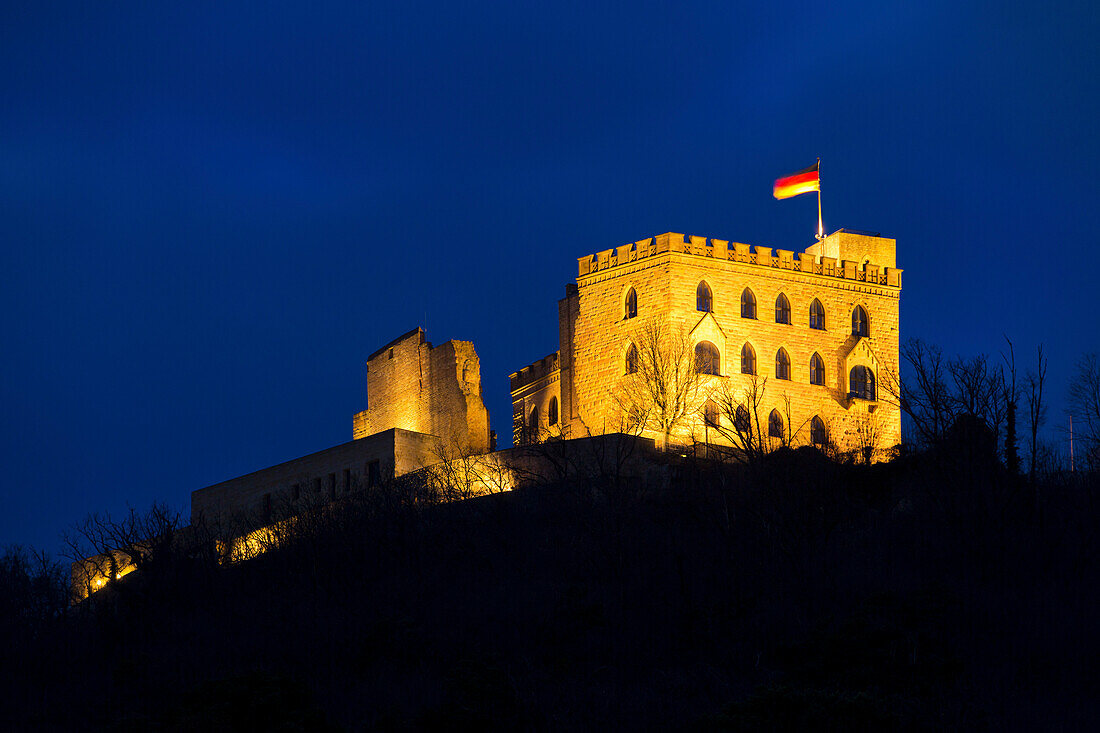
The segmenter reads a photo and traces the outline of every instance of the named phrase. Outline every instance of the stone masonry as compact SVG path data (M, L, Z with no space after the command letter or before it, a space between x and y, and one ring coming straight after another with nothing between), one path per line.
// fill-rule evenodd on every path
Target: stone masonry
M425 340L423 330L417 327L376 351L368 358L367 369L368 409L355 415L353 422L353 437L359 438L392 428L399 428L438 436L443 442L443 448L448 455L486 453L489 449L489 419L482 397L479 359L471 342L451 340L435 348Z
M566 297L559 302L559 351L512 375L514 438L517 444L559 433L573 437L622 430L623 423L612 394L624 377L626 354L642 323L655 320L672 333L684 333L694 344L712 342L720 354L719 376L703 376L700 403L672 438L688 444L703 435L702 402L721 388L750 391L752 378L742 373L742 347L749 343L756 357L757 385L763 384L762 421L775 409L786 415L788 399L793 445L810 443L810 419L817 415L826 425L829 439L839 450L854 450L870 426L879 450L900 443L900 409L883 391L897 375L899 347L899 302L902 271L895 266L896 240L842 229L800 253L696 236L669 233L578 259L578 282L567 286ZM876 399L866 400L850 393L850 374L857 365L869 369L876 379ZM853 335L852 314L861 305L870 318L867 336ZM825 385L810 384L810 361L816 352L825 364ZM704 281L712 293L712 312L697 311L696 291ZM810 328L809 309L814 298L824 307L825 329ZM756 299L756 318L742 318L740 297L747 288ZM776 323L776 300L782 293L790 303L791 324ZM780 348L790 357L790 379L778 379L775 363ZM626 318L625 301L631 288L637 294L637 316ZM546 406L554 398L559 404L559 423L549 424ZM538 422L538 430L531 430L532 415Z
M367 382L369 409L354 415L353 441L192 492L192 520L224 521L236 517L263 518L270 515L294 513L298 507L332 501L348 493L379 484L456 456L489 452L489 418L482 399L479 359L471 342L451 340L435 348L425 340L422 328L415 328L368 356Z

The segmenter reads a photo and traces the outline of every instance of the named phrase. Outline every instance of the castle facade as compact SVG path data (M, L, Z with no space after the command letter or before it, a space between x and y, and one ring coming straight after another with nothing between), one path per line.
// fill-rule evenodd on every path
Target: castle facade
M578 258L578 275L559 302L559 350L511 375L514 450L496 451L482 394L479 360L472 342L450 341L434 347L417 327L375 351L367 360L368 409L354 415L352 441L195 491L191 495L192 520L250 533L294 515L307 506L332 503L349 494L423 471L464 476L472 493L508 490L523 483L520 478L560 473L564 465L577 472L602 470L594 458L608 453L632 458L618 468L644 484L668 478L658 470L653 445L737 447L745 434L762 447L812 445L839 452L860 451L869 460L901 442L900 407L892 395L898 376L901 270L896 267L896 240L842 229L799 253L702 237L668 233ZM134 569L128 555L111 552L73 565L73 586L82 598ZM652 367L659 379L691 377L673 422L654 423L660 399L632 403L654 391L636 388L656 379ZM556 446L556 461L521 447L555 437L571 439ZM250 542L242 533L234 542Z
M729 444L737 416L714 408L724 395L753 408L750 422L768 445L815 445L845 451L867 448L869 436L878 451L900 443L900 411L895 400L880 399L884 383L896 378L899 352L899 300L902 274L895 261L896 240L842 229L799 253L670 233L579 258L577 278L559 302L559 350L511 375L513 445L522 446L556 436L572 439L626 432L674 445ZM350 442L192 492L192 517L271 516L273 507L292 507L303 501L327 501L460 456L490 454L494 448L483 398L479 359L471 341L449 341L434 347L417 327L378 349L367 360L368 409L354 415ZM637 365L648 326L683 341L699 380L681 420L666 435L624 409L623 388L641 379Z
M896 401L880 399L884 388L896 384L899 356L899 305L902 271L896 267L896 241L869 233L840 230L798 253L697 236L668 233L579 258L577 278L559 302L559 350L512 374L513 438L517 446L555 436L570 437L626 431L663 439L653 424L629 414L621 397L639 378L639 351L655 331L682 342L701 374L690 405L667 437L672 444L737 443L729 437L758 429L759 439L793 446L811 444L843 451L891 448L901 441L901 415ZM739 401L736 413L716 407L730 404Z

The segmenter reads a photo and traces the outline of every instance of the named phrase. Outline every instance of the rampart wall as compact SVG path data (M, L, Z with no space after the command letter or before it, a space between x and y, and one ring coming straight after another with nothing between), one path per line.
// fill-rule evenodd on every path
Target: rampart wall
M225 520L243 514L263 520L267 515L293 509L296 504L304 505L327 502L354 491L415 471L439 461L438 437L397 428L393 428L370 436L339 445L192 492L191 511L193 524L204 518L208 521Z
M902 270L893 266L895 240L850 233L841 230L801 253L735 242L692 235L685 239L683 234L668 233L578 258L578 279L597 272L614 268L668 252L680 253L700 257L774 268L830 278L845 279L900 288ZM867 243L868 239L881 240L881 243ZM873 255L882 260L866 260ZM842 252L849 259L839 259ZM825 257L825 252L837 254Z

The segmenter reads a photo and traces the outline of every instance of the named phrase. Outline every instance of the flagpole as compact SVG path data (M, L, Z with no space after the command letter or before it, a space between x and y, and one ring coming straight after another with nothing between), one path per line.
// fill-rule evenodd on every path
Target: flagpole
M824 239L821 200L820 162L819 156L817 160L818 166L818 211L819 215L817 239L819 240Z

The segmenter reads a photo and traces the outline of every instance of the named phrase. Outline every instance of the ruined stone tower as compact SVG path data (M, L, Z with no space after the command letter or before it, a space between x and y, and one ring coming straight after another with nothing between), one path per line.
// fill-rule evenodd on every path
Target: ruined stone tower
M479 359L472 342L452 340L435 347L425 339L423 330L419 327L404 334L370 355L367 364L368 409L355 415L353 421L353 437L357 439L395 428L438 436L449 454L486 453L489 449L489 419L482 397Z

